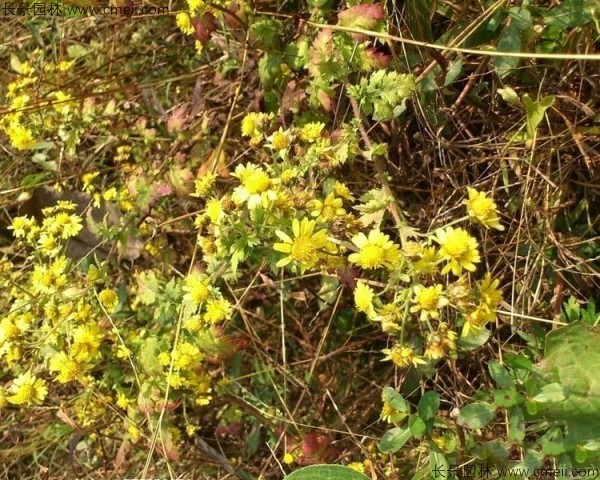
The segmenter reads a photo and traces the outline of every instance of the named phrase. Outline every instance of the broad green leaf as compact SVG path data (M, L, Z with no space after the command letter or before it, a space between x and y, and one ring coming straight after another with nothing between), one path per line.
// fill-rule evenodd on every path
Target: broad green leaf
M503 52L518 53L521 49L521 33L532 25L531 15L528 9L524 7L511 7L509 10L508 25L504 30L497 44L497 50ZM495 57L494 63L499 75L503 78L510 73L518 64L520 60L519 57L505 56Z
M507 368L498 362L493 360L488 362L488 370L492 378L496 383L499 388L510 388L513 384L513 380Z
M494 404L501 407L506 408L510 408L518 404L522 399L514 389L506 389L502 390L497 390L493 392Z
M549 26L557 26L561 28L570 28L584 25L593 20L593 8L597 5L596 0L563 0L554 8L544 15L544 23Z
M382 438L380 444L380 450L384 453L393 453L399 450L410 438L412 434L409 428L403 428L395 427L385 433Z
M485 427L494 417L496 408L494 405L484 402L475 402L460 409L460 412L457 419L457 423L465 428L476 429Z
M538 394L533 397L536 402L543 403L559 402L564 401L566 397L565 390L562 385L557 383L553 383L544 386Z
M430 442L430 456L429 460L430 472L434 479L450 479L449 465L447 460L440 450L438 446L434 442Z
M427 427L425 423L422 418L416 415L411 415L409 419L408 425L411 433L414 437L419 438L423 437L427 431Z
M566 440L568 448L573 448L576 444L590 440L597 440L600 429L600 348L600 327L592 327L582 322L577 322L548 333L546 339L544 359L536 365L536 370L542 377L546 384L537 395L553 393L557 399L560 393L555 385L562 387L565 397L563 401L548 402L539 406L539 413L551 423L566 425Z
M408 404L402 395L394 389L390 387L385 387L382 392L382 400L386 403L390 404L394 409L400 412L408 412L409 410Z
M285 477L286 480L369 480L367 476L348 467L339 465L311 465L295 471Z
M440 403L440 399L438 394L434 391L427 391L423 396L419 402L418 407L419 416L425 421L430 420L434 418L438 410Z
M526 120L526 125L528 138L533 138L537 128L543 119L545 114L545 111L554 104L555 96L547 96L538 101L534 101L526 94L521 98L525 107L527 119Z

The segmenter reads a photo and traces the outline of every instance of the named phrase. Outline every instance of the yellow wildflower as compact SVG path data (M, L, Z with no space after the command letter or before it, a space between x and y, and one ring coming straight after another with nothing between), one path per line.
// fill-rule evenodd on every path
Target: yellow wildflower
M238 165L232 175L240 180L241 184L234 189L232 196L233 201L238 204L242 204L246 203L250 210L262 205L265 209L269 202L276 198L276 194L270 188L272 183L271 179L268 175L262 168L250 163L246 165Z
M39 379L29 371L25 373L18 376L13 382L9 390L12 395L6 398L9 402L18 405L28 405L32 403L41 405L48 392L45 380Z
M500 304L502 300L502 292L497 288L499 284L499 279L492 279L491 273L487 272L483 280L477 283L477 288L479 292L482 303L486 304L491 310L496 309Z
M445 274L450 271L456 275L460 275L463 269L471 272L476 270L475 263L480 263L480 257L477 249L479 244L476 239L469 235L467 231L461 228L448 227L437 231L434 240L440 244L440 256L449 263L443 268L441 273Z
M399 247L390 240L388 235L384 234L377 229L375 229L369 232L368 238L364 233L360 232L352 238L352 243L359 248L359 252L349 255L349 261L356 264L365 269L372 269L380 267L385 267L392 270L400 257Z
M314 233L315 222L305 218L300 222L295 218L292 223L292 227L293 239L287 234L282 231L278 230L275 233L283 243L275 243L273 247L276 251L289 254L277 262L277 267L283 267L294 261L300 265L301 271L312 268L322 256L325 250L330 252L335 251L335 247L327 236L327 231L323 229Z
M290 144L290 137L288 132L284 131L282 127L281 127L271 135L268 138L269 144L267 145L277 151L284 150L288 148Z
M337 181L336 181L333 187L333 193L337 196L342 198L345 200L349 201L353 201L355 199L354 198L349 189L344 183Z
M420 258L413 265L414 272L418 274L428 275L435 274L437 271L438 252L436 251L435 247L424 247L420 254Z
M361 473L365 473L365 469L363 463L361 462L353 462L349 464L348 463L348 468Z
M187 35L194 33L194 28L191 22L191 19L188 13L184 12L181 12L176 15L176 21L177 25L182 32Z
M85 371L85 366L80 362L69 356L64 352L61 351L50 359L49 364L49 371L58 373L56 379L61 383L67 383L79 379Z
M430 317L435 319L439 318L438 310L448 304L448 299L442 295L443 286L439 284L429 287L425 287L418 285L414 287L414 291L415 295L413 301L416 305L412 306L410 309L411 312L416 313L420 312L420 320L423 321Z
M300 137L301 139L309 142L313 142L321 138L325 125L324 123L312 122L313 123L308 123L303 126L300 130Z
M28 235L31 230L36 226L36 222L34 218L25 216L20 216L13 219L11 226L8 227L9 230L13 230L13 235L17 238L22 238Z
M210 287L206 279L198 273L192 273L186 277L183 289L186 293L186 297L195 304L199 304L207 300L210 294Z
M342 207L344 201L340 198L336 198L334 192L328 194L324 201L318 200L313 200L312 205L313 210L311 213L312 216L321 220L330 221L339 216L345 215L346 211Z
M482 303L466 316L466 321L463 326L462 335L464 337L472 333L476 334L480 333L487 323L493 322L496 318L495 312L486 304Z
M487 228L491 227L500 230L504 230L504 227L500 223L497 211L497 207L493 199L487 196L485 192L478 192L475 188L467 187L469 198L462 203L467 206L467 211L470 218L483 225Z
M16 122L12 122L9 126L6 132L10 139L13 147L18 150L27 150L31 149L35 146L36 142L33 138L33 134L30 129Z
M201 360L202 356L201 352L197 346L187 342L183 342L178 344L174 351L172 355L174 366L177 369L186 369L194 366Z
M117 293L111 289L104 289L98 294L98 298L100 302L104 307L108 313L113 313L118 305L119 301Z
M398 344L396 344L390 349L383 349L382 352L387 356L381 361L392 361L398 368L406 368L410 366L416 367L420 364L425 364L426 362L416 354L412 348Z
M214 324L228 319L231 317L232 307L230 303L225 299L216 299L214 300L209 300L206 305L206 310L204 316L204 320L208 323Z
M354 298L355 304L358 310L367 314L368 317L372 317L375 313L372 301L374 297L374 291L366 284L359 280L354 291Z
M217 198L212 198L206 202L205 211L206 216L210 219L211 224L218 225L223 218L224 214L221 201Z

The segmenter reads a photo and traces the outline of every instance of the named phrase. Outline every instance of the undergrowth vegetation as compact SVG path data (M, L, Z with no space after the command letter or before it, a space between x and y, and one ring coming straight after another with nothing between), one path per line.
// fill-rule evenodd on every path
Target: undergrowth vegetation
M600 477L600 313L596 311L600 281L600 100L599 7L591 0L492 2L405 1L381 3L323 0L283 3L187 0L169 5L170 14L0 17L0 446L3 478L229 478L254 479L303 478L344 479L513 478L553 476Z

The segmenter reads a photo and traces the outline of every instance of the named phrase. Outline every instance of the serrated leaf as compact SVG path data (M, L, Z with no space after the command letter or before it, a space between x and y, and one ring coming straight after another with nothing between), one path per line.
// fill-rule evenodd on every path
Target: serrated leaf
M295 471L285 477L286 480L370 480L363 474L346 466L336 465L311 465Z
M457 423L465 428L476 429L485 427L494 417L496 408L494 405L484 402L475 402L460 409L460 412L457 419Z

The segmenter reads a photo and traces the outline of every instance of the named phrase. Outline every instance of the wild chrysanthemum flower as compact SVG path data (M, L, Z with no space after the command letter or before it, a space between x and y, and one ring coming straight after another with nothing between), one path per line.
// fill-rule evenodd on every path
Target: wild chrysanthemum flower
M178 344L173 353L173 364L176 369L187 369L194 366L201 360L202 356L201 352L197 346L186 342Z
M186 296L192 303L199 304L209 299L210 293L210 287L206 278L196 273L192 273L186 277L184 282L183 291L186 292Z
M279 230L275 232L278 237L284 243L274 243L273 249L279 252L287 253L288 255L277 262L278 267L286 266L293 261L299 264L301 271L312 268L322 256L326 252L331 252L335 251L335 247L328 237L325 229L314 232L316 222L305 218L301 222L294 218L292 224L292 231L294 239L284 232Z
M216 182L217 175L211 172L207 172L199 178L195 180L195 190L192 196L203 198L210 194Z
M177 25L184 34L190 35L194 32L194 28L191 22L191 19L188 13L184 12L179 12L176 17L176 21Z
M13 382L9 390L12 395L7 397L7 400L11 403L18 405L41 404L47 395L48 391L45 380L39 379L28 370L27 372L20 375Z
M445 357L456 350L456 344L455 342L457 337L456 333L448 329L447 324L441 324L438 332L435 332L428 335L426 341L426 346L424 354L425 357L434 360L438 360Z
M361 473L365 473L365 469L363 463L361 462L353 462L349 464L348 463L348 468L349 468L356 471Z
M222 299L209 300L206 304L204 316L204 319L207 323L214 324L231 318L232 308L231 304L226 299L220 298Z
M487 196L485 192L478 192L475 188L467 187L469 198L463 202L467 207L467 211L470 218L488 228L490 227L500 230L504 230L504 228L501 224L497 212L497 207L493 199L493 198Z
M13 230L13 235L17 238L22 238L28 235L31 230L36 226L35 218L31 217L23 216L13 218L12 225L8 227L9 230Z
M84 325L76 327L71 333L72 337L72 343L69 352L72 358L73 358L80 362L88 362L93 360L98 354L99 348L101 343L104 338L104 335L98 326L94 324L95 325Z
M438 260L438 253L435 247L424 247L420 254L420 258L413 264L413 268L416 274L428 275L435 274L438 268L437 264Z
M305 141L312 142L321 138L323 129L326 127L324 123L311 122L313 123L308 123L303 126L300 130L300 138Z
M487 305L482 303L466 316L466 320L463 326L462 337L467 336L472 333L477 334L489 323L494 321L496 318L496 313Z
M207 201L205 208L205 215L209 218L212 225L218 225L221 221L223 219L224 215L223 209L221 201L217 198L212 198Z
M481 302L485 304L492 310L496 309L500 304L502 300L502 292L497 288L499 284L499 279L492 279L491 273L488 272L484 278L484 279L477 283L477 287L481 300Z
M111 289L104 289L98 294L98 298L101 303L108 312L109 313L113 313L119 302L117 293Z
M266 139L268 140L267 146L277 151L285 150L289 147L290 143L290 136L288 132L284 131L282 127L281 127Z
M416 367L420 364L424 364L427 362L416 354L412 348L400 344L396 344L390 349L383 349L382 352L387 356L381 361L392 361L398 368L406 368L410 366Z
M344 183L337 181L336 181L333 187L333 192L336 196L340 197L345 200L349 201L353 201L355 199L354 198L349 189Z
M480 256L478 252L478 243L476 239L470 235L466 230L459 228L448 227L444 229L437 230L434 240L441 245L439 253L442 258L448 262L446 266L442 269L441 273L445 274L450 271L456 275L460 275L463 269L469 271L476 271L475 263L480 263Z
M335 218L346 214L346 211L342 208L343 200L335 197L334 192L327 195L324 201L318 200L313 200L312 205L313 210L311 213L312 216L325 221L330 221L335 219Z
M259 136L261 133L260 129L261 123L261 118L259 113L254 112L250 112L243 118L241 126L241 130L242 136L251 137Z
M235 188L232 195L233 201L238 204L246 203L250 210L262 205L264 209L268 206L269 202L276 198L275 192L270 189L272 183L271 179L268 175L261 167L249 163L245 166L239 164L232 176L236 177L240 180L241 185Z
M374 292L368 285L361 281L358 281L356 287L354 291L354 298L355 304L358 310L367 314L368 317L372 317L375 313L373 305Z
M423 321L430 317L435 319L439 318L439 314L438 310L448 304L448 300L443 294L443 286L439 284L429 287L425 287L418 285L414 287L414 291L415 295L413 299L415 305L410 308L410 311L414 313L420 312L420 320Z
M18 150L27 150L31 149L35 146L36 142L33 138L33 134L30 129L16 122L12 122L9 126L6 132L10 139L13 147Z
M388 235L384 234L377 229L370 231L368 237L364 233L360 232L352 238L352 242L360 251L349 255L349 261L356 264L365 269L374 269L380 267L385 267L392 270L400 257L399 247L390 240Z
M61 383L67 383L79 379L85 371L85 365L78 361L70 357L64 352L61 351L50 359L49 364L49 372L57 372L56 379Z
M187 1L190 11L200 10L204 5L204 0L187 0Z

